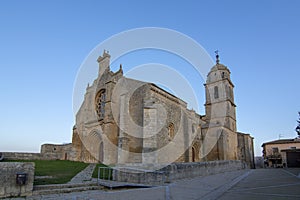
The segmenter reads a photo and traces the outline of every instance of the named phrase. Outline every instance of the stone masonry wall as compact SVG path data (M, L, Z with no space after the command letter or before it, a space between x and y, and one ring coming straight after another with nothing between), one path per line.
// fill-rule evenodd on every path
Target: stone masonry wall
M53 144L43 144L41 147L41 153L37 153L17 152L2 152L5 161L6 160L72 160L73 157L75 157L75 153L72 149L72 144L55 145Z
M3 156L4 156L4 160L64 160L61 155L62 154L50 154L34 153L16 152L2 152Z
M15 152L2 152L5 161L6 160L51 160L56 159L51 156L47 157L43 155L40 153L31 153Z
M0 162L0 198L6 197L19 196L28 196L32 195L34 176L34 171L35 167L34 163L28 162L24 163L20 162ZM18 185L16 181L17 175L17 173L26 173L27 177L26 181L24 185Z
M41 153L44 158L51 159L67 160L71 160L75 157L74 153L75 154L72 148L72 144L70 143L68 144L43 144L41 147Z
M174 163L168 166L161 170L166 172L166 174L170 181L180 179L187 178L191 178L199 176L205 176L215 174L244 169L248 168L247 167L243 162L236 160L229 160L225 161L211 161L207 162L189 163Z
M187 178L193 178L199 176L204 176L226 172L239 170L248 168L244 162L236 160L231 161L218 161L187 163L173 163L165 167L158 171L153 171L138 169L134 170L134 167L130 167L116 168L114 169L113 174L114 180L123 182L127 182L149 184L161 184L164 182L171 182L175 180Z

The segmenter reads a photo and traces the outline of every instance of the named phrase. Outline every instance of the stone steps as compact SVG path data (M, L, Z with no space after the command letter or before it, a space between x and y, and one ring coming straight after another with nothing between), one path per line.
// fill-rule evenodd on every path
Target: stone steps
M68 188L78 187L91 186L97 185L97 182L93 182L91 183L85 183L69 184L70 183L64 184L58 184L42 185L36 185L32 188L35 190L40 190L51 189Z
M103 186L100 186L96 183L89 183L87 184L62 184L50 185L46 185L34 186L33 193L33 195L41 195L56 194L63 193L78 192L90 190L98 190L103 189Z

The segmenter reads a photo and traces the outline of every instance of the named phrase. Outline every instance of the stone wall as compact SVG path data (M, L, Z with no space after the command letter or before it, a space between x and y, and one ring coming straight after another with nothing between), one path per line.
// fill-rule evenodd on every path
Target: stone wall
M37 153L17 152L2 152L2 153L4 160L74 160L71 158L75 157L75 153L72 149L72 145L71 143L69 144L64 144L60 145L52 144L43 144L41 147L41 153Z
M138 169L134 169L134 167L125 166L121 168L115 168L113 172L113 176L114 180L118 181L127 182L149 184L160 184L163 182L171 182L175 180L187 178L193 178L199 176L204 176L226 172L239 170L249 168L244 162L235 160L233 161L212 161L208 162L186 163L173 163L165 167L158 171L153 171Z
M250 168L255 168L254 154L253 141L253 137L250 136L250 134L248 134L237 132L238 142L238 159L247 163Z
M7 160L51 160L51 158L46 158L40 153L34 153L12 152L2 152L2 153L4 157L4 161Z
M32 195L34 176L34 171L35 167L34 163L28 162L24 163L20 162L0 162L0 198L6 197L17 196L28 196ZM24 185L18 185L16 181L17 177L17 173L26 173L27 177Z
M68 144L43 144L41 147L41 153L43 158L54 160L52 159L59 160L72 160L73 157L75 157L74 152L72 149L72 144L70 143Z
M244 169L248 168L247 167L244 162L243 162L236 160L230 160L226 161L211 161L207 162L189 163L174 163L168 166L161 170L166 172L166 174L170 181L180 179L187 178L191 178L199 176L205 176L215 174Z

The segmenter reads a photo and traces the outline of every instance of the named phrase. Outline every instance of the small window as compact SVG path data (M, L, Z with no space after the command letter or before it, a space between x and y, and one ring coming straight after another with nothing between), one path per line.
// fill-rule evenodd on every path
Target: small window
M289 148L295 150L297 148L295 147L291 147Z
M174 124L172 123L170 123L168 127L168 135L170 139L173 139L175 135L174 132Z
M222 78L225 78L225 72L222 72Z
M272 148L273 153L278 153L279 151L278 147L273 147L275 148Z
M215 86L214 89L214 98L217 99L219 98L218 87L219 86Z

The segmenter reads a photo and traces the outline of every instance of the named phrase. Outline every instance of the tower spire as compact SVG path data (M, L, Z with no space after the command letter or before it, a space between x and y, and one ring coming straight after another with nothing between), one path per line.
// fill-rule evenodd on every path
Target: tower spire
M220 60L219 59L219 50L217 50L215 51L216 57L216 64L219 64Z

